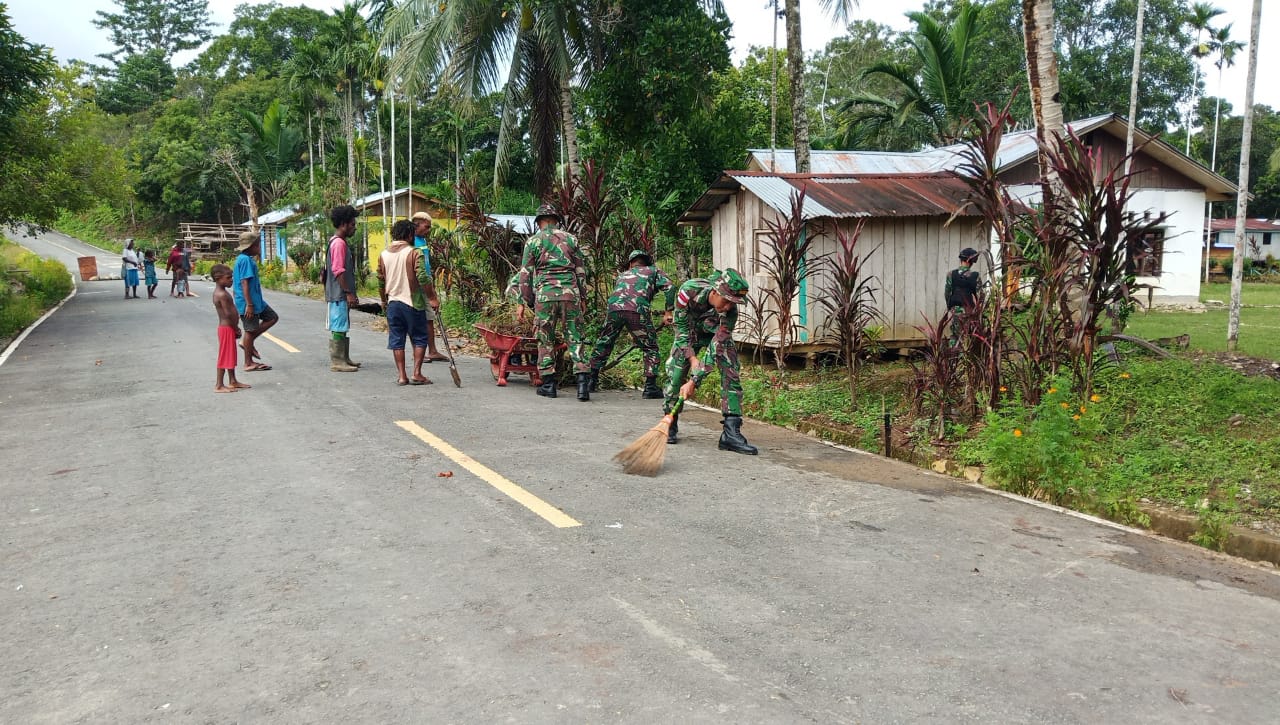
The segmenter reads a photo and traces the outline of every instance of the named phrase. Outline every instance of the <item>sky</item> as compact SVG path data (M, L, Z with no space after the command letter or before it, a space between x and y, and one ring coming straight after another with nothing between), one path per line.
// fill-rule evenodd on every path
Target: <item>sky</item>
M16 30L30 40L53 48L59 60L81 59L93 60L96 55L112 49L103 32L91 25L97 10L113 10L116 6L109 0L8 0L9 12ZM772 0L723 0L733 25L733 59L739 62L753 45L768 46L773 42ZM1280 109L1280 83L1270 82L1266 69L1280 67L1280 42L1273 42L1280 34L1280 4L1273 2L1264 7L1259 48L1259 74L1255 101ZM801 0L803 41L807 52L819 51L832 39L843 33L843 29L821 12L818 0ZM923 7L923 0L863 0L853 12L855 18L870 19L903 30L910 26L903 13ZM1214 5L1227 11L1218 23L1233 23L1235 38L1247 42L1252 0L1213 0ZM1243 105L1246 76L1246 57L1242 52L1236 66L1224 72L1221 95L1238 109ZM211 15L221 31L231 22L235 5L251 0L210 0ZM286 0L283 4L303 4L327 10L343 4L334 0ZM1205 63L1206 93L1217 96L1217 70L1209 63ZM779 45L785 45L785 31L779 22ZM179 62L187 62L194 53L178 57Z

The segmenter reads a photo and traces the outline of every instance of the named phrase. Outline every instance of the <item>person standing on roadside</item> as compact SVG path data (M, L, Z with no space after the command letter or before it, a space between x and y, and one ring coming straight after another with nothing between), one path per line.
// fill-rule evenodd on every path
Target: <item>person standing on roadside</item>
M432 218L427 212L419 211L411 216L414 227L414 247L421 253L422 263L417 270L422 291L421 295L425 298L426 332L428 341L427 362L448 360L448 357L439 352L436 346L435 324L439 318L439 301L433 281L429 244L432 226Z
M179 278L178 272L185 265L183 250L179 241L175 241L166 260L165 271L171 275L171 285L170 296L173 297L177 296L177 289Z
M356 372L360 364L350 361L350 308L358 304L354 253L347 241L355 234L359 212L352 205L340 205L330 210L329 217L335 231L329 242L326 252L324 275L325 298L328 304L328 323L327 328L331 335L329 343L330 370L336 372Z
M155 266L155 256L153 250L147 250L144 254L143 262L144 272L144 279L147 289L149 299L156 299L155 290L158 284Z
M951 347L959 345L963 318L967 314L974 311L978 293L982 285L980 275L973 268L980 255L975 249L966 247L959 253L959 266L947 274L944 287L944 298L951 315L950 329L951 333Z
M260 238L257 232L247 231L240 234L238 251L233 270L233 296L237 311L240 315L244 331L241 343L244 359L245 372L272 370L271 366L261 362L255 343L258 338L278 322L278 315L266 303L262 295L256 257L260 250Z
M122 255L125 289L125 299L138 299L139 273L142 261L135 247L134 239L127 238Z
M414 301L422 299L420 285L421 253L413 246L414 222L407 220L394 222L391 232L392 242L379 256L378 267L379 290L388 325L388 348L392 350L398 374L397 385L419 385L432 384L421 372L427 349L427 320L424 309L417 306ZM413 377L409 377L406 372L405 349L406 339L413 345Z

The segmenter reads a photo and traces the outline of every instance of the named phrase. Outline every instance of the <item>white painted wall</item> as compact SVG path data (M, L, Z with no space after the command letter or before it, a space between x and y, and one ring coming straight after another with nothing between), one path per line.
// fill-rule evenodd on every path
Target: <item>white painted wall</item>
M1169 215L1165 228L1165 253L1160 277L1138 277L1138 282L1155 286L1153 300L1154 304L1198 304L1200 287L1205 209L1205 193L1201 190L1139 189L1134 191L1128 210L1138 214L1150 212L1153 216L1162 212ZM1040 200L1040 185L1015 185L1007 188L1013 197L1029 205L1038 204Z
M1245 254L1246 258L1257 260L1265 259L1269 254L1280 258L1280 232L1271 233L1270 244L1265 244L1266 236L1265 232L1246 232ZM1214 232L1215 238L1214 244L1215 248L1233 248L1235 236L1233 231ZM1256 242L1257 252L1254 252L1254 245L1249 243Z

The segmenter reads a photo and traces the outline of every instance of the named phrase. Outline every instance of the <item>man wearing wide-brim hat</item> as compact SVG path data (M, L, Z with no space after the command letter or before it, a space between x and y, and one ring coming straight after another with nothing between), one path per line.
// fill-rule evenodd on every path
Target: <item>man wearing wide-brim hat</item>
M260 253L260 231L245 231L240 234L237 249L238 254L233 267L233 298L245 332L241 341L245 371L259 371L272 370L271 366L261 362L255 343L257 338L273 327L278 321L278 315L263 299L256 256Z
M664 412L673 413L679 400L692 398L696 388L709 373L713 365L719 370L721 382L721 402L723 431L719 443L719 449L751 455L758 454L757 448L749 444L741 432L742 418L741 402L743 393L739 373L740 365L733 334L738 316L737 306L743 302L749 286L735 269L727 269L709 278L693 279L683 284L676 296L674 316L675 334L666 367L668 379L665 391ZM668 444L677 443L678 418L672 420L668 432Z

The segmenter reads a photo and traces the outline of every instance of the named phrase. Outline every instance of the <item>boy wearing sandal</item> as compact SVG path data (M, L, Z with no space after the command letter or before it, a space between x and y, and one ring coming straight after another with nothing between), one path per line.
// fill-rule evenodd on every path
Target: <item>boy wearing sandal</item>
M421 371L428 347L427 319L423 311L415 308L413 297L422 295L421 285L416 272L422 264L420 251L413 247L414 223L406 219L394 223L391 231L392 243L379 255L378 268L379 289L388 324L388 348L392 350L398 374L397 385L422 385L432 383ZM406 338L412 343L414 371L412 378L406 374L405 348Z

